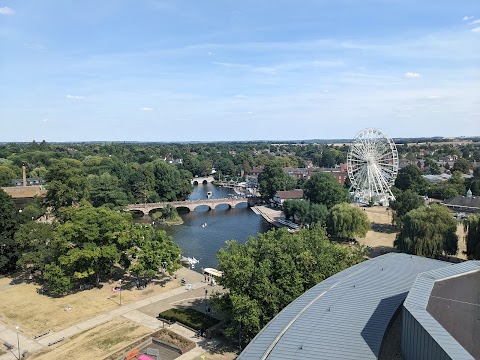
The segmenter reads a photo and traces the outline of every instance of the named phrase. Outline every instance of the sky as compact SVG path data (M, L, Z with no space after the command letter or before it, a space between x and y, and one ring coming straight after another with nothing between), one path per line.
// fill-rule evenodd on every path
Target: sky
M0 142L27 141L207 141L286 140L352 138L365 127L380 128L392 137L455 136L480 136L480 0L203 0L81 0L0 0Z

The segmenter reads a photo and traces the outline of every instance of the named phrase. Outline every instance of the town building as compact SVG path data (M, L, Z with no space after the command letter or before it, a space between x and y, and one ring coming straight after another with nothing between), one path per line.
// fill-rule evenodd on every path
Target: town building
M302 189L294 189L296 190L282 191L277 191L274 196L272 200L272 205L275 207L281 207L283 204L285 200L302 199L304 198L304 190Z
M452 198L446 200L442 203L453 211L470 212L480 212L480 196L473 196L472 192L469 188L465 196L461 195L458 195Z

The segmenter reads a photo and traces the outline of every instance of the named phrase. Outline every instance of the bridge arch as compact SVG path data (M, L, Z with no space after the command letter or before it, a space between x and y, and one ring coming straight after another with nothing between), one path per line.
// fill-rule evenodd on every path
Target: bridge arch
M195 186L201 184L206 184L214 182L214 180L215 180L213 176L205 176L203 177L196 177L192 179L191 183Z
M206 209L206 213L207 212L211 211L215 209L215 207L210 206L212 205L204 204L197 204L199 205L195 205L193 211L197 211L197 209Z

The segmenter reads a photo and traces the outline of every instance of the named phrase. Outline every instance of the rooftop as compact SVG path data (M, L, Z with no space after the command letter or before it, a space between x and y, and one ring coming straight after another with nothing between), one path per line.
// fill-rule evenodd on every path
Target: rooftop
M10 196L15 199L24 198L32 198L36 196L42 196L46 195L47 191L47 190L43 189L40 185L38 186L24 186L2 187L3 190Z
M475 208L480 209L480 197L478 196L474 196L470 197L466 196L458 195L453 198L444 201L444 204L448 206L462 208L460 207L475 209Z
M304 196L304 190L302 189L295 189L297 190L281 191L277 191L276 194L280 199L302 199Z
M399 253L390 253L361 263L336 274L313 287L290 304L262 329L239 356L238 360L258 359L378 359L385 332L393 316L406 297L418 274L429 270L450 267L450 263Z
M480 268L479 270L459 276L435 282L430 297L427 307L427 311L436 320L476 359L480 359Z
M478 342L479 336L478 332L480 319L480 311L477 305L480 294L479 290L478 275L480 271L480 261L468 261L422 273L418 276L404 304L404 308L414 316L416 320L429 334L432 338L445 352L452 359L474 359L470 351L478 351ZM476 340L470 343L468 331L477 331ZM458 337L463 342L457 341Z

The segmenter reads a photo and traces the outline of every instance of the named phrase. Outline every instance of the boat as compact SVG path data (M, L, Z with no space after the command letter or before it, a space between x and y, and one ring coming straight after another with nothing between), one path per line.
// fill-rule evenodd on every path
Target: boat
M193 257L189 257L183 256L182 259L182 263L187 264L188 264L189 267L193 269L198 262L200 261Z
M203 228L205 228L207 225L207 223L205 223L200 226Z
M207 198L210 198L212 196L212 192L210 191L208 191L207 194Z

